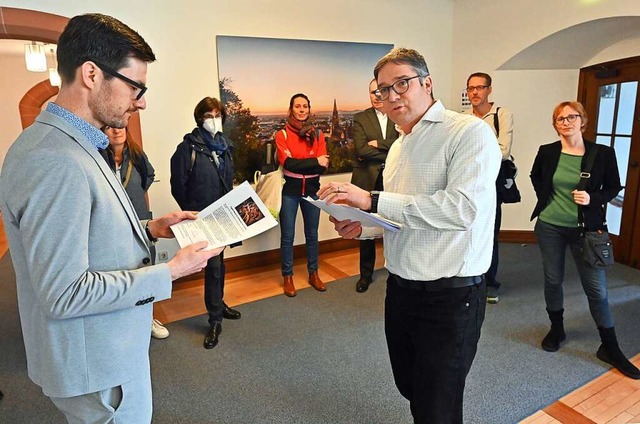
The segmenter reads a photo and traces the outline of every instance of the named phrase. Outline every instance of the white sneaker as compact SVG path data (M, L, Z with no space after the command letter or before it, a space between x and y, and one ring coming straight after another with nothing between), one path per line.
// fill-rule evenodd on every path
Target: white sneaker
M169 336L169 332L166 327L164 327L162 323L156 319L153 319L152 324L151 335L153 338L160 339L164 339L168 337Z

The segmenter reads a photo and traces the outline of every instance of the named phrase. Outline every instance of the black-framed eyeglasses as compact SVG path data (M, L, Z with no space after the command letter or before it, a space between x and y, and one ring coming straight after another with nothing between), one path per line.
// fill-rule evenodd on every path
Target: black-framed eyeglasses
M560 116L555 119L556 124L559 125L564 124L565 120L569 123L574 123L580 115L578 114L571 114L564 117Z
M409 87L409 81L416 78L420 78L420 74L412 77L403 78L396 81L390 86L386 86L381 87L379 86L377 90L373 91L373 93L377 99L383 101L389 99L390 91L392 88L394 92L399 95L404 93L408 91Z
M146 92L148 88L144 85L137 82L125 76L111 68L95 60L90 60L93 62L104 72L125 82L130 85L137 90L140 90L136 93L134 90L135 100L138 101L143 97Z
M476 86L472 86L466 87L466 91L469 93L475 91L482 91L488 88L490 86L486 85L480 85Z

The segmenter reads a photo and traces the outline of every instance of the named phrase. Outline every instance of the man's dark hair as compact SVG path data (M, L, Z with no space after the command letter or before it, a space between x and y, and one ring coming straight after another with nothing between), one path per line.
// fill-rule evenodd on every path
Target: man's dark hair
M393 63L399 65L410 65L420 78L421 84L423 83L423 78L430 75L426 62L423 56L418 52L416 50L404 48L395 48L379 60L374 69L374 76L377 81L379 70L385 65L389 63Z
M382 67L389 63L393 63L397 65L407 65L411 66L418 76L421 86L424 82L424 78L430 75L426 62L423 56L417 50L399 47L394 49L380 59L374 67L374 76L377 82L379 72ZM433 88L431 94L431 98L434 99Z
M110 16L99 14L85 14L71 18L59 38L57 51L58 71L63 82L73 82L77 68L87 61L96 61L105 66L117 71L126 65L129 58L133 57L147 63L155 61L155 56L151 48L138 33L122 22ZM105 79L112 79L111 75L105 72Z
M194 118L198 127L202 127L204 120L204 115L209 112L215 109L219 110L223 124L225 123L227 114L224 105L216 98L209 97L205 97L197 104L194 110Z
M492 79L490 75L486 73L480 72L476 72L471 74L468 78L466 83L468 87L470 79L474 77L480 77L485 79L485 84L490 87L492 84Z

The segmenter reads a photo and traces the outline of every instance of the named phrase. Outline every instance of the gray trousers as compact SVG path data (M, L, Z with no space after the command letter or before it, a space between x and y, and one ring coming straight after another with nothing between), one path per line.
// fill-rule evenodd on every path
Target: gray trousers
M152 396L149 370L147 370L146 375L127 382L119 386L106 389L97 392L66 398L50 397L55 406L63 413L70 424L142 424L151 422L152 412Z

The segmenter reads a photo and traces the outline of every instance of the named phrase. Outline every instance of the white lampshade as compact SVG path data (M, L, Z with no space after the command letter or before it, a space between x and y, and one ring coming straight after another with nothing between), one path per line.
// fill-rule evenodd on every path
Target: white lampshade
M61 85L61 79L58 73L56 68L49 68L49 80L51 85L56 87L60 87Z
M47 72L47 63L45 50L43 45L40 45L33 43L25 45L25 56L26 66L28 71L37 72Z

